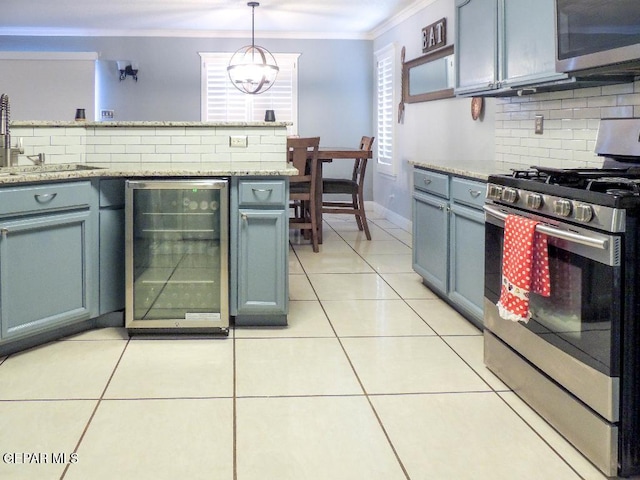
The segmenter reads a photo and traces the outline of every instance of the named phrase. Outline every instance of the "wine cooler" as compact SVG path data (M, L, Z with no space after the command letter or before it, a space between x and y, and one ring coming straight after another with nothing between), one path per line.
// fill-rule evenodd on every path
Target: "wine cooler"
M210 180L152 180L130 181L126 182L126 301L125 324L128 329L185 330L228 334L229 318L228 279L228 238L229 234L228 179Z

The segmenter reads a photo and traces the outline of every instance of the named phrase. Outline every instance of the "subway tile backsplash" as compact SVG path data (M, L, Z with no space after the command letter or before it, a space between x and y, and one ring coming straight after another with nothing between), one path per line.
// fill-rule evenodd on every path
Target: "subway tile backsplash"
M46 163L89 163L107 166L122 164L171 163L178 165L223 162L234 164L252 162L286 162L286 125L268 126L203 126L197 123L185 126L157 126L153 127L124 125L120 126L93 124L79 126L52 122L56 126L50 126L45 122L19 122L11 128L13 143L22 138L25 152L19 158L19 165L30 165L27 155L46 154ZM247 147L229 147L229 138L233 135L243 135L248 137Z
M534 165L562 168L600 167L603 160L594 153L595 142L601 118L632 117L640 117L640 80L631 83L570 90L496 99L495 140L496 163L504 169L528 167ZM544 126L542 134L535 134L534 124L536 115L544 115Z

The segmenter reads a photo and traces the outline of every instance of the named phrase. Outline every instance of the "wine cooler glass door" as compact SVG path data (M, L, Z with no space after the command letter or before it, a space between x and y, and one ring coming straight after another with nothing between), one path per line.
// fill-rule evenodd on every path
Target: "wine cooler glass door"
M228 329L228 184L226 180L204 181L159 181L128 181L127 186L127 246L127 299L126 322L128 328L163 328Z

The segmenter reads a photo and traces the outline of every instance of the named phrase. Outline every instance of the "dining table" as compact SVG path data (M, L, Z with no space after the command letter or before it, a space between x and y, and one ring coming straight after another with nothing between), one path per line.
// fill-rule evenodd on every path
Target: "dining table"
M357 148L339 147L326 147L320 146L318 152L318 158L316 176L316 217L318 228L318 241L321 245L323 239L322 232L322 225L323 219L322 212L323 190L323 165L334 161L343 160L368 159L372 158L373 154L371 150L362 150Z

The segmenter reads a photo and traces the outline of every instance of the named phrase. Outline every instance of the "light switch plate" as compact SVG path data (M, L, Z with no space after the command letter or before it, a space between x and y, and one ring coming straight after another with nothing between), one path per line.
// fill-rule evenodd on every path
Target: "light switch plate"
M246 135L233 135L229 137L229 146L231 147L242 148L246 148L248 144L248 140Z
M543 127L544 119L543 115L535 115L535 134L543 134Z
M100 111L100 116L102 120L113 120L114 118L114 110L106 110L104 109Z

